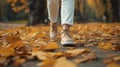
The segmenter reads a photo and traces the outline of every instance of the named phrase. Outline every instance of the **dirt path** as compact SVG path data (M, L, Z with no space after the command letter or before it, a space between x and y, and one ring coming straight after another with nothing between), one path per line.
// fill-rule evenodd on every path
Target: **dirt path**
M5 29L12 28L20 26L24 26L26 24L18 24L12 23L0 22L0 27L1 29Z

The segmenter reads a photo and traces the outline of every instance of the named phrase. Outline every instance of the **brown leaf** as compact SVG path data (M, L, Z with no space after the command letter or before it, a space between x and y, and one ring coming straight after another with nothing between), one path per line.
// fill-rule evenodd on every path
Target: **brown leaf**
M113 60L109 59L105 59L107 60L103 60L103 63L108 64L113 62Z
M19 58L18 60L17 58L13 64L13 67L20 67L20 65L24 63L25 61L26 63L26 59Z
M32 56L36 56L39 60L46 60L52 58L53 58L54 53L46 52L40 51L36 51L38 52L32 52Z
M91 54L83 55L82 54L83 58L73 60L75 61L73 62L80 63L85 62L91 60L96 59L95 53L89 53Z
M112 59L115 61L120 61L120 56L117 56Z
M4 57L0 57L0 67L6 67L9 61Z
M20 41L21 40L18 36L14 35L10 35L10 36L5 37L6 41L10 43L11 45L11 43L15 43L16 41Z
M21 41L18 41L11 43L9 47L13 48L17 48L22 47L25 45L23 41L19 40Z
M112 50L119 50L120 52L120 45L114 45L112 48Z
M32 48L32 46L30 45L24 45L16 49L16 53L20 54L19 53L19 52L22 53L24 53L31 54Z

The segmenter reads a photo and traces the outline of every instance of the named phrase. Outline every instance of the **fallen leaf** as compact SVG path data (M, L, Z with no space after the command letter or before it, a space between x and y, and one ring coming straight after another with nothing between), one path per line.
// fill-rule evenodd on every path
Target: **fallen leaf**
M114 61L110 59L107 59L103 60L104 65L105 64L108 64L113 62Z
M72 50L66 50L65 53L69 56L73 56L74 57L79 55L85 52L89 52L91 50L89 49L74 49Z
M54 42L50 43L50 44L46 46L45 50L55 50L59 48L58 44L55 42Z
M4 57L0 57L0 67L6 67L9 62L9 60L8 60Z
M22 53L24 53L31 54L32 48L32 46L30 45L26 45L28 44L24 45L18 48L16 48L16 53L20 54L19 53L19 52Z
M109 64L108 63L107 67L120 67L120 64L113 62Z
M1 48L0 51L0 56L9 57L9 56L13 56L15 52L13 48L12 48L4 47L6 48Z
M114 45L112 48L112 50L116 50L120 51L120 45Z
M20 58L18 59L16 59L13 64L13 67L20 67L20 65L26 62L26 59Z
M25 45L23 41L19 40L21 41L17 41L10 44L9 47L13 48L17 48L22 47Z
M82 54L83 58L75 59L74 62L79 63L85 62L91 60L96 59L95 53L90 53L86 55L83 54L83 56Z
M36 57L40 60L47 60L49 58L46 57L46 53L42 51L38 51L36 52L32 52L32 56Z
M56 60L54 59L48 59L46 60L45 60L42 62L38 64L37 65L37 66L44 67L53 67L56 62Z
M53 57L57 58L65 55L64 54L63 52L58 52L54 54Z
M105 49L105 50L112 49L112 43L108 42L107 43L103 42L101 42L98 44L98 48Z
M120 61L120 56L117 56L112 59L115 61Z
M52 58L53 58L54 54L55 53L46 52L40 51L36 51L38 52L32 52L32 56L36 57L40 60L46 60Z
M57 59L55 65L52 67L77 67L77 64L73 62L66 59L65 57L60 57L62 58Z

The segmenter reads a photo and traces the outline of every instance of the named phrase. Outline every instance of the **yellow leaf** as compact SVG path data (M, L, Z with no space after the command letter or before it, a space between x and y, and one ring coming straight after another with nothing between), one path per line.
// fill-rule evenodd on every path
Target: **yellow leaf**
M108 42L108 43L101 42L98 44L98 48L104 49L108 50L106 49L112 49L112 43Z
M13 48L9 48L5 47L7 48L1 48L0 51L0 55L6 57L10 57L8 56L14 55L14 49Z
M73 62L68 60L64 57L62 57L58 59L53 67L77 67L77 64Z
M37 66L44 67L53 67L56 62L56 60L54 59L49 59L45 60L41 63L37 64Z

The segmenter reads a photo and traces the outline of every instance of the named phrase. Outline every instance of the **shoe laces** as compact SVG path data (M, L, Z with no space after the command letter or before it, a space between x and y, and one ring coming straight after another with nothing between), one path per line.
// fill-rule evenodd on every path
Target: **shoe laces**
M58 29L55 28L57 27L57 23L52 23L50 24L51 26L51 30L52 32Z
M61 33L63 37L66 36L70 38L71 38L70 33L70 31L68 30L62 30Z

